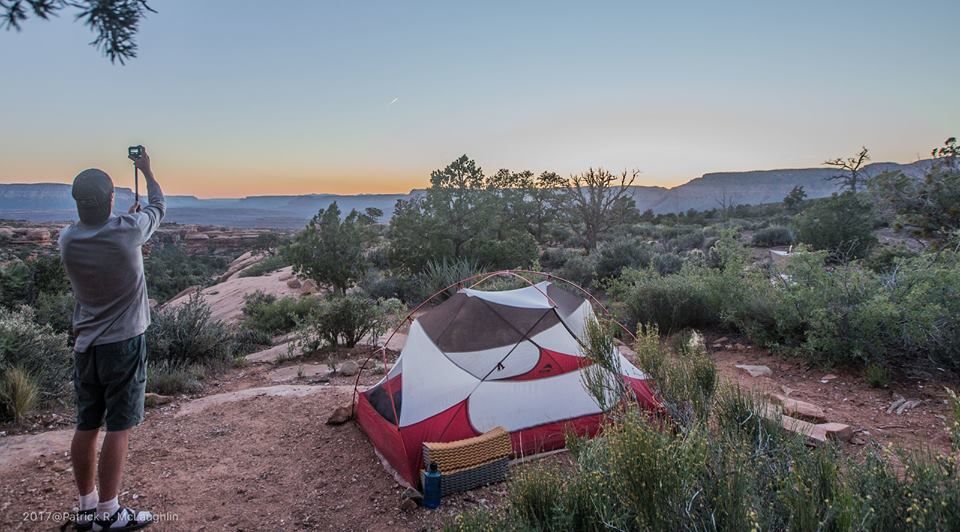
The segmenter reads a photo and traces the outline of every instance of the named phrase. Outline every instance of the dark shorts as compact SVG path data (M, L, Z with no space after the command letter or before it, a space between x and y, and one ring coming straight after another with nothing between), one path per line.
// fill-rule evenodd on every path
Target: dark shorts
M119 342L93 346L83 353L75 352L74 379L77 407L77 430L91 430L99 428L106 422L107 431L122 431L138 425L143 419L147 361L146 344L144 334Z

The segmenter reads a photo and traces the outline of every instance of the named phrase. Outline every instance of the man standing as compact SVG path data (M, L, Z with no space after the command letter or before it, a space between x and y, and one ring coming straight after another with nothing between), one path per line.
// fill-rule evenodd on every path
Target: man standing
M158 228L165 212L164 195L151 170L149 157L144 149L141 157L131 159L146 178L149 205L142 209L135 203L125 215L113 216L114 188L111 178L99 169L87 169L75 177L72 190L80 220L61 231L59 241L61 257L77 301L73 317L75 341L74 387L76 392L77 424L71 447L71 458L80 498L75 524L76 530L136 530L149 525L154 517L148 512L137 512L119 505L118 493L127 452L129 431L142 421L147 364L144 333L150 323L150 311L145 280L141 247ZM106 431L97 468L97 437L105 421Z

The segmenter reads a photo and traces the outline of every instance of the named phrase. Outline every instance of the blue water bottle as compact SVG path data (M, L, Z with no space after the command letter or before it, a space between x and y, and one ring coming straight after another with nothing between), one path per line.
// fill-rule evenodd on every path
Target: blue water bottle
M438 465L434 462L430 462L428 469L424 474L423 485L424 490L423 495L423 506L430 509L435 509L439 507L442 493L441 488L441 474L438 469Z

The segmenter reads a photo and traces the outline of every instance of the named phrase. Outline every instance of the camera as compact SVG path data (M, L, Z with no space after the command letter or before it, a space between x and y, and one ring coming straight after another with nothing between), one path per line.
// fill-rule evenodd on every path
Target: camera
M128 149L128 156L135 159L138 159L142 157L144 148L141 144L137 146L130 146Z

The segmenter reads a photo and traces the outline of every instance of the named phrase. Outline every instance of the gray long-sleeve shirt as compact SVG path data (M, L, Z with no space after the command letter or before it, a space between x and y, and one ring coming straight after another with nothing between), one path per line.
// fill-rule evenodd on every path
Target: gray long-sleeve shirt
M147 179L149 206L137 214L111 215L103 225L91 226L78 221L61 231L59 242L61 257L77 301L73 317L73 326L76 337L74 350L84 353L91 346L121 341L143 334L150 324L150 310L145 280L141 247L158 228L165 212L165 200L160 186L152 179Z

